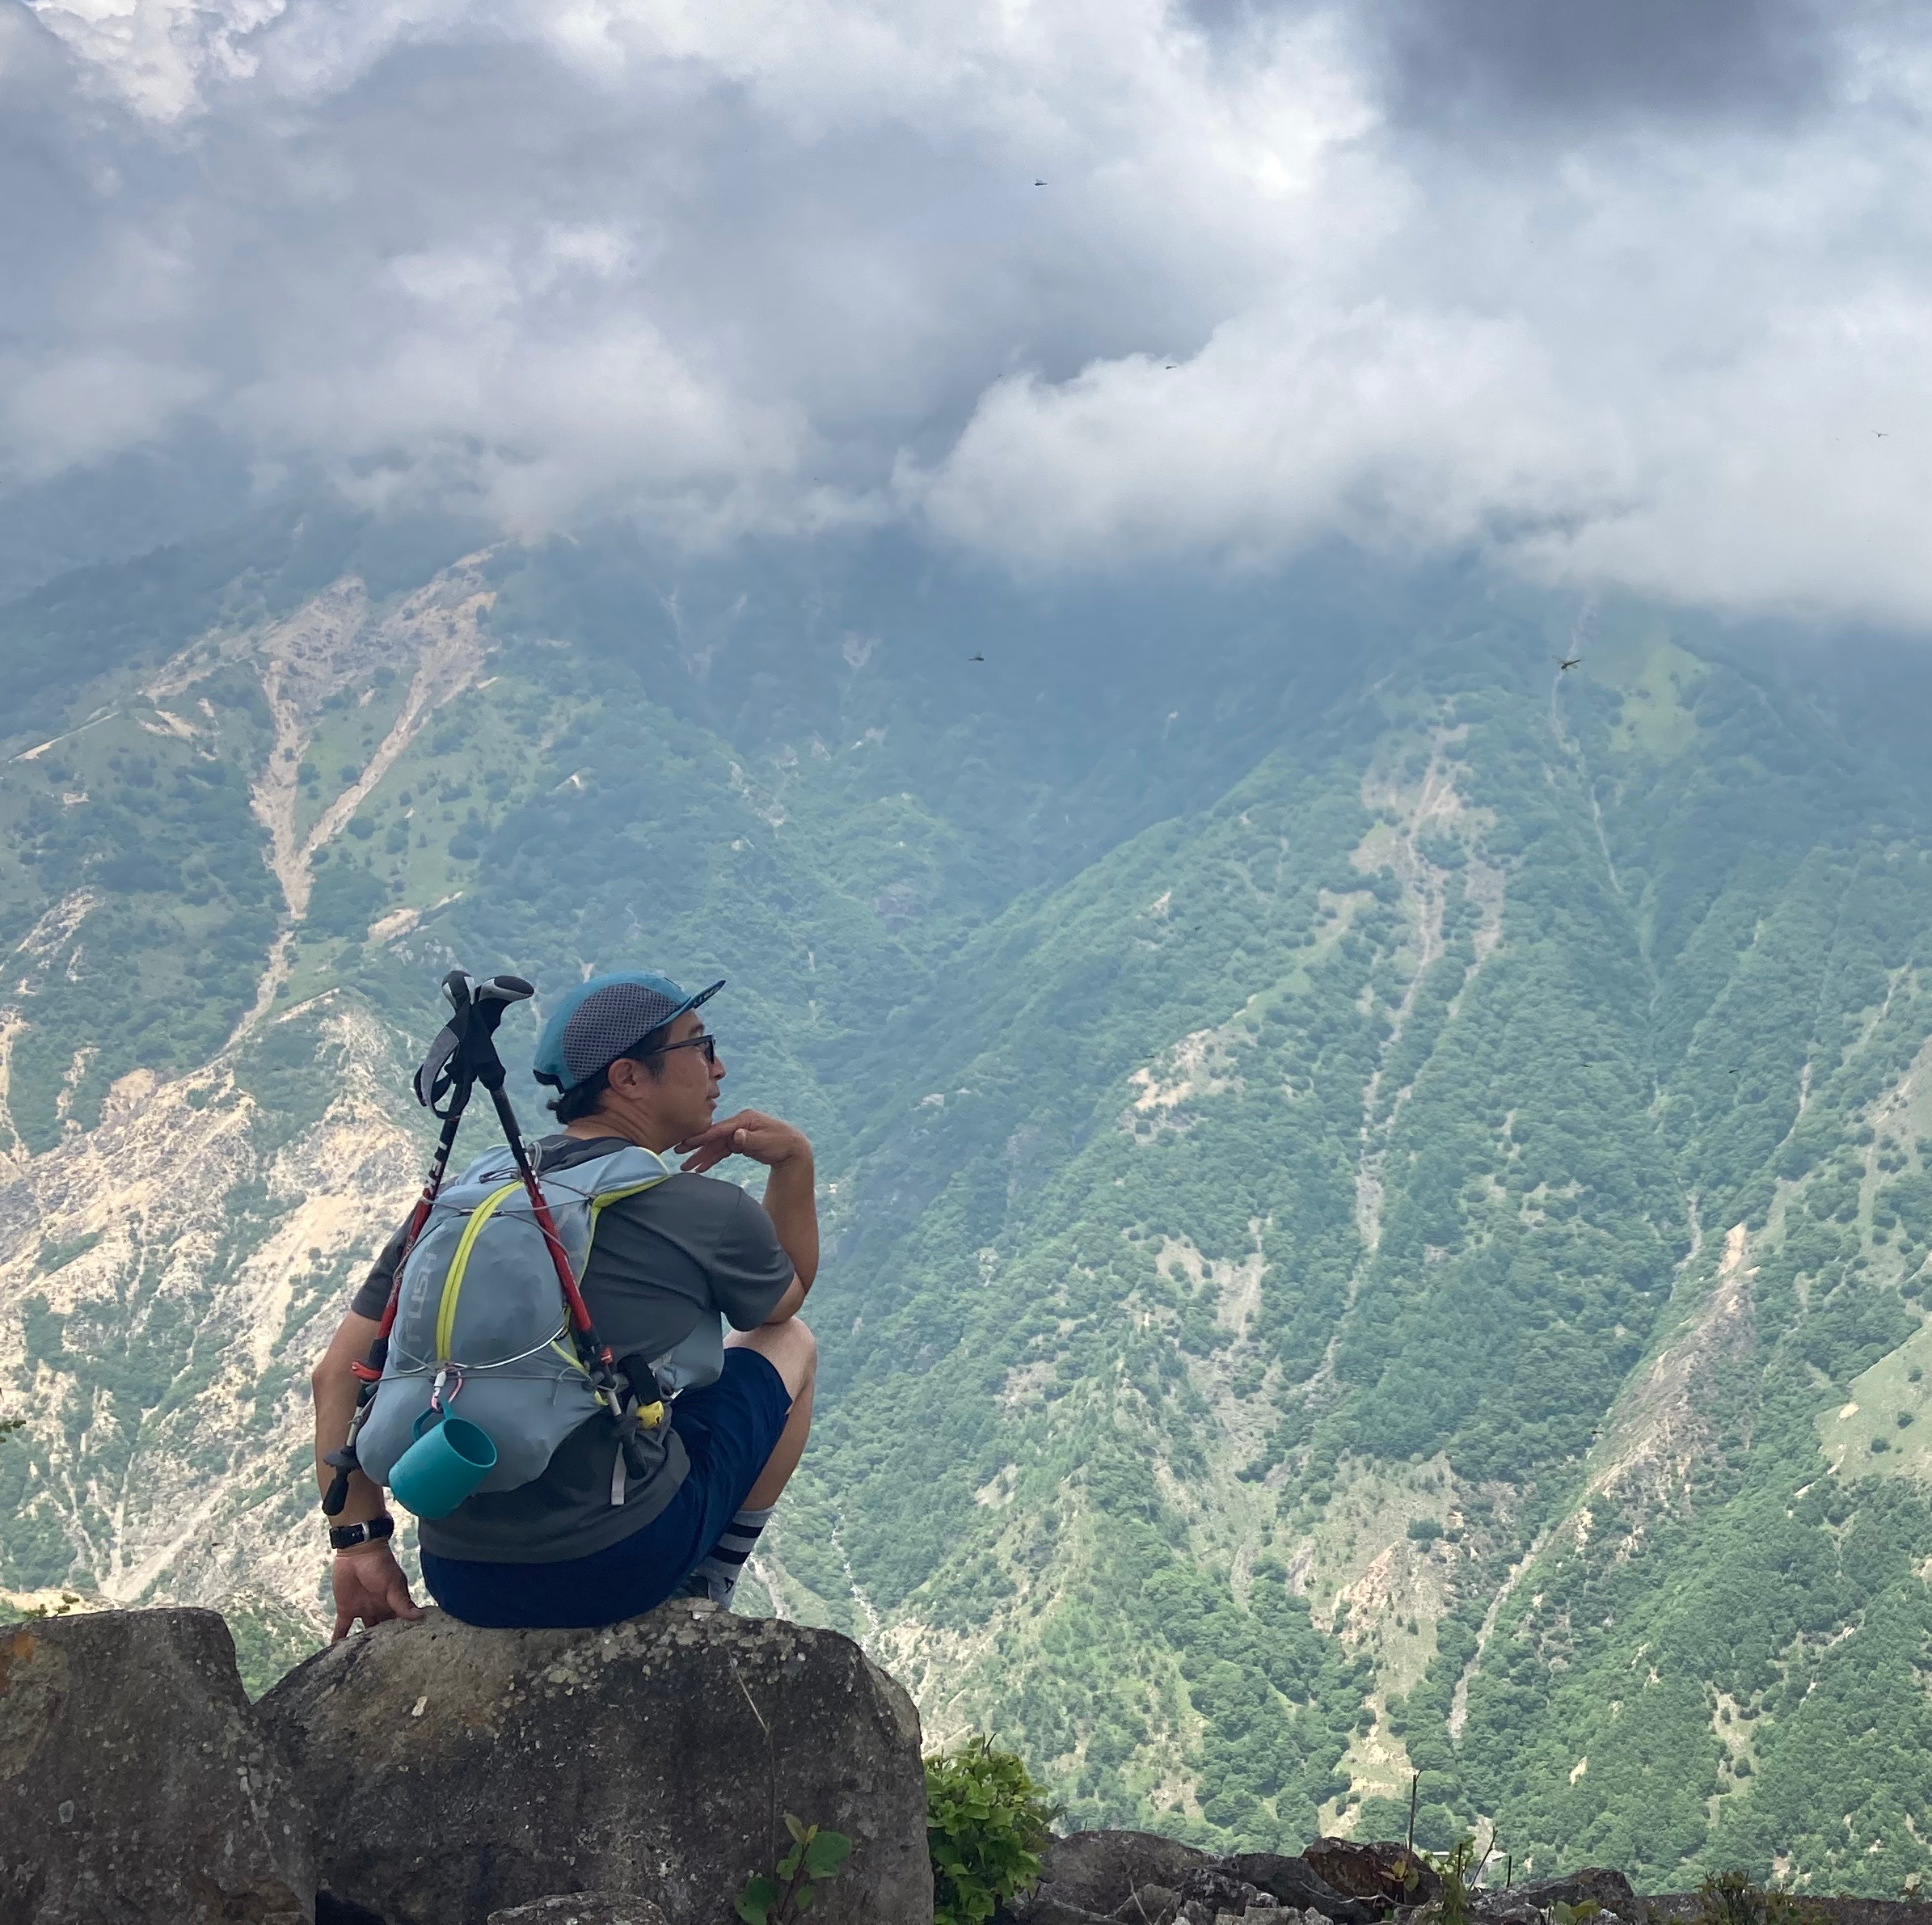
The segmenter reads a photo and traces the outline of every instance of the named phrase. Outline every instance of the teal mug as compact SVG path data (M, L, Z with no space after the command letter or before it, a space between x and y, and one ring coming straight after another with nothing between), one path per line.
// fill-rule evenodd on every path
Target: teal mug
M492 1440L479 1426L450 1414L426 1430L421 1426L435 1414L427 1412L418 1420L416 1439L393 1465L388 1484L396 1500L416 1517L434 1519L447 1516L467 1498L496 1463L498 1454Z

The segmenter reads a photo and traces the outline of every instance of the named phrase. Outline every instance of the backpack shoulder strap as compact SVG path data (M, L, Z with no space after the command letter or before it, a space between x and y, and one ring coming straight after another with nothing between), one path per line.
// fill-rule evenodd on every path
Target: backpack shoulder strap
M639 1146L630 1146L553 1171L538 1170L538 1179L547 1195L554 1194L558 1201L589 1206L593 1236L596 1218L608 1205L656 1186L678 1172L660 1155Z

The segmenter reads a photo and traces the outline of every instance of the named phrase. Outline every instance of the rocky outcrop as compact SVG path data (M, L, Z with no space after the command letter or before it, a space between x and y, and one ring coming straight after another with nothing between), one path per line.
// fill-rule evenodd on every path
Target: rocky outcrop
M233 1642L224 1620L212 1610L170 1609L74 1615L24 1623L0 1635L0 1922L6 1925L305 1925L314 1917L310 1817L288 1768L254 1718L237 1673Z
M1046 1851L1040 1887L1006 1914L1018 1925L1213 1925L1221 1920L1269 1921L1269 1925L1373 1925L1376 1920L1430 1917L1419 1909L1441 1897L1441 1879L1403 1846L1319 1838L1298 1855L1248 1851L1219 1859L1156 1834L1101 1830L1054 1839ZM1563 1876L1471 1895L1470 1916L1477 1925L1546 1925L1553 1905L1593 1902L1607 1920L1638 1921L1645 1913L1622 1873L1587 1868ZM1899 1919L1885 1925L1932 1925L1926 1920Z
M1622 1872L1609 1868L1592 1867L1541 1880L1526 1881L1511 1886L1504 1897L1512 1902L1543 1913L1559 1902L1573 1906L1585 1903L1595 1903L1602 1911L1631 1919L1639 1914L1640 1906L1627 1879Z
M1052 1905L1101 1915L1108 1914L1140 1887L1173 1888L1187 1872L1212 1861L1209 1853L1156 1834L1127 1830L1095 1830L1053 1838L1043 1856L1040 1881L1024 1914L1029 1920L1044 1920Z
M854 1849L838 1878L819 1889L812 1916L829 1925L930 1925L933 1903L917 1716L904 1691L845 1637L783 1622L745 1619L682 1602L601 1631L483 1631L432 1612L421 1624L390 1623L316 1655L285 1679L259 1707L324 1825L317 1855L323 1914L369 1925L486 1925L491 1914L559 1894L635 1894L658 1906L669 1925L719 1925L751 1872L770 1868L787 1846L784 1814L848 1834Z
M1348 1898L1317 1873L1306 1856L1255 1852L1237 1854L1222 1862L1225 1872L1272 1898L1278 1906L1317 1912L1335 1925L1371 1925L1386 1907L1378 1902ZM1183 1882L1183 1896L1188 1895Z
M1316 1875L1344 1896L1397 1905L1429 1902L1440 1894L1441 1881L1415 1851L1399 1844L1365 1843L1336 1838L1322 1838L1307 1847L1302 1856Z
M1836 1896L1806 1894L1802 1895L1800 1917L1820 1925L1932 1925L1932 1902L1920 1900L1875 1900ZM1637 1902L1647 1925L1690 1925L1708 1916L1709 1899L1702 1893L1647 1896Z
M1097 1925L1099 1921L1124 1921L1128 1925L1190 1925L1251 1914L1299 1925L1303 1916L1335 1925L1371 1925L1388 1907L1342 1894L1319 1876L1306 1857L1255 1851L1221 1859L1158 1834L1125 1830L1097 1830L1054 1839L1044 1856L1041 1882L1032 1895L1013 1906L1010 1916L1021 1925Z
M932 1925L933 1898L917 1718L903 1691L844 1637L681 1602L602 1631L482 1632L442 1617L383 1627L316 1655L252 1708L243 1691L227 1626L213 1613L183 1608L84 1615L19 1623L0 1633L0 1925L725 1925L750 1873L770 1871L788 1846L786 1814L847 1835L851 1856L812 1896L822 1925ZM1434 1871L1411 1873L1404 1847L1322 1838L1297 1855L1247 1851L1219 1858L1153 1833L1094 1830L1050 1841L1038 1889L998 1914L1002 1925L1430 1925L1445 1894ZM1711 1915L1709 1893L1639 1899L1621 1872L1597 1867L1469 1894L1470 1925L1548 1925L1555 1906L1593 1906L1600 1925L1690 1925ZM1932 1905L1805 1898L1804 1910L1830 1925L1932 1925Z
M1559 1903L1570 1906L1592 1906L1601 1925L1655 1925L1645 1901L1638 1899L1624 1875L1613 1869L1586 1868L1561 1876L1479 1891L1471 1895L1470 1916L1474 1925L1549 1925L1552 1908Z

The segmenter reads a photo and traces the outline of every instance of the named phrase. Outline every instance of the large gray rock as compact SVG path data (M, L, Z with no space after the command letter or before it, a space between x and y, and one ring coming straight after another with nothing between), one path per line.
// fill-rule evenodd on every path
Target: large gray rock
M432 1611L420 1624L390 1623L316 1655L283 1680L261 1703L311 1805L327 1818L317 1864L325 1910L390 1925L485 1925L490 1914L559 1893L597 1891L651 1898L672 1925L721 1925L750 1872L770 1869L786 1845L784 1813L849 1835L854 1851L841 1875L820 1887L812 1916L829 1925L930 1925L933 1902L917 1716L906 1694L846 1638L784 1623L746 1619L679 1600L634 1620L595 1631L480 1631Z
M72 1615L25 1623L0 1636L0 1925L305 1925L314 1917L310 1818L288 1768L247 1704L226 1623L212 1610L168 1609Z

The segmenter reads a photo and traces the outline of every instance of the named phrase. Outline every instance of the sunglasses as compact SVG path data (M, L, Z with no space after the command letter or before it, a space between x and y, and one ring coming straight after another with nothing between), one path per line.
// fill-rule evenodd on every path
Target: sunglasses
M716 1061L715 1037L707 1032L684 1041L660 1046L647 1053L651 1055L660 1055L679 1050L698 1049L703 1050L707 1066L715 1066Z

